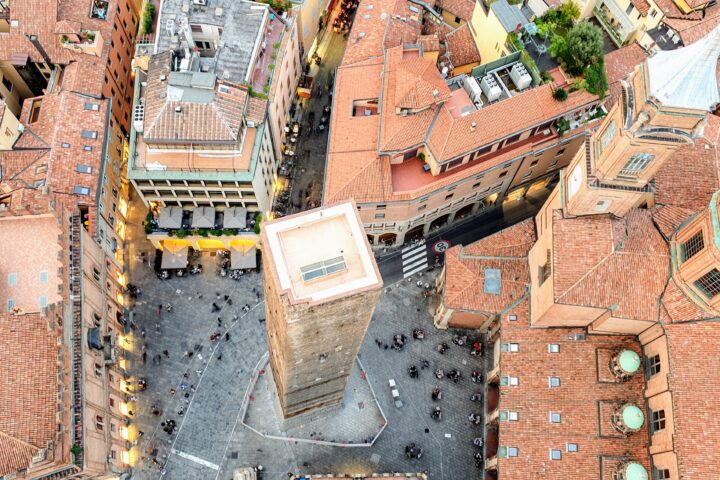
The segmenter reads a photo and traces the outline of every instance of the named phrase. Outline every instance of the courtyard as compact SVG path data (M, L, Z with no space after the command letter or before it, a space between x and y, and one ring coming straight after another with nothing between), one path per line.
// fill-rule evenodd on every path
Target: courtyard
M234 468L263 466L263 479L287 478L289 472L308 474L329 473L416 472L427 471L432 479L482 478L473 455L483 450L473 445L473 439L482 436L483 424L473 425L468 419L469 413L482 414L483 402L472 402L469 396L484 389L471 381L471 371L485 371L486 357L471 356L469 347L452 344L453 334L469 332L438 331L433 327L430 300L424 297L416 277L386 286L360 352L362 381L368 381L371 394L360 392L351 381L342 408L360 410L378 406L388 423L371 446L333 447L326 442L356 437L361 432L378 432L378 414L352 417L357 420L336 422L313 418L309 426L295 425L289 435L280 419L275 419L271 396L249 396L250 409L264 428L295 439L277 439L259 434L243 425L243 400L254 375L258 373L267 350L262 293L262 274L254 271L236 280L216 275L215 258L206 253L193 261L204 264L203 274L160 280L152 269L154 251L139 238L132 246L130 268L131 282L142 290L133 308L134 329L128 337L130 386L140 378L147 379L147 388L130 399L133 479L231 479ZM438 367L447 372L456 368L463 377L457 382L433 375ZM420 459L407 459L404 447L412 442L424 451ZM396 381L403 407L397 408L391 395L390 378ZM407 336L405 347L399 351L391 347L395 333ZM443 417L439 422L429 415L435 406L442 407ZM443 398L434 402L430 392L440 386ZM424 328L425 339L413 339L412 330ZM419 378L411 378L407 371L412 364L419 369ZM450 347L443 355L435 348L443 341ZM141 226L136 224L130 234L142 235ZM427 274L422 281L432 282Z

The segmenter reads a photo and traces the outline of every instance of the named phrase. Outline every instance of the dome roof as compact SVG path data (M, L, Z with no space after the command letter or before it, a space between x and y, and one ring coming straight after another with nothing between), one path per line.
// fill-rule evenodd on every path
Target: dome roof
M716 71L717 61L720 54L720 25L696 42L683 48L658 52L647 61L649 73L650 93L665 106L710 111L720 102L720 96L718 89Z
M636 462L629 462L625 467L625 480L648 480L648 473L646 469L640 464Z
M644 415L641 409L634 405L626 405L622 410L622 417L623 421L628 428L632 430L639 430L642 426L644 422Z
M631 350L627 349L622 351L619 355L619 364L622 369L629 374L633 374L639 369L641 362L639 355L635 352Z

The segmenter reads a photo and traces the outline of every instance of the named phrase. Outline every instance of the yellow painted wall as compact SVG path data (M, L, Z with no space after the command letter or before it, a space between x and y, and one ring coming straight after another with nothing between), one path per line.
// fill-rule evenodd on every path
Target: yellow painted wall
M504 56L509 53L505 45L507 38L507 33L495 15L490 9L486 12L480 1L475 3L475 7L471 21L471 29L483 64L486 64Z
M446 10L442 11L442 16L445 22L449 25L454 28L456 28L466 23L463 19L458 19L461 21L457 22L455 21L456 17L456 15Z

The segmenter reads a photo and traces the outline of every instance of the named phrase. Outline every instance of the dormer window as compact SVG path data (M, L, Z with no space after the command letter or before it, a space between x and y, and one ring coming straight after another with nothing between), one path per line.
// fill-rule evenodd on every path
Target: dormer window
M645 153L635 153L630 159L625 166L620 172L620 176L638 177L647 167L655 157L655 154Z
M702 229L695 234L683 243L681 244L680 249L680 253L681 261L684 262L688 260L694 256L701 251L704 247L704 239Z
M711 299L720 293L720 272L717 268L713 268L695 281L694 285L707 299Z

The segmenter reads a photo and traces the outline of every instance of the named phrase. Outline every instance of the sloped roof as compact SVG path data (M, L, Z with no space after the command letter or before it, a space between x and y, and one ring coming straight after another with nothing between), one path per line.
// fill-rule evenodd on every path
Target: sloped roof
M32 458L39 453L40 448L29 444L18 439L10 436L0 431L0 475L4 475L17 472L21 470L27 469L32 462Z
M720 189L720 162L717 143L700 142L694 145L687 145L683 146L673 154L672 158L664 163L656 175L656 203L676 206L696 211L706 207L715 191Z
M13 448L10 461L15 462L26 458L31 451L26 444L41 448L47 447L49 441L54 440L57 429L56 421L57 401L57 348L55 335L48 330L48 319L36 314L24 315L20 317L8 314L0 314L0 344L4 346L0 351L0 389L3 393L0 397L0 431L4 434L7 444ZM10 436L14 441L7 440Z
M420 109L446 100L451 95L446 83L437 74L437 69L431 61L420 56L412 59L399 61L395 64L389 63L385 66L387 75L396 75L396 80L394 86L394 108ZM390 55L388 59L398 60L398 55ZM403 47L399 47L401 52Z
M474 0L440 0L438 4L442 9L451 13L463 20L470 21L475 7L476 1Z
M214 75L200 72L171 72L172 52L168 51L151 57L147 76L146 105L143 137L146 142L164 141L222 143L233 143L238 140L242 119L245 114L248 97L247 88L228 82L216 82ZM259 112L253 111L253 115L257 116ZM203 85L195 85L196 80Z
M566 304L603 308L612 308L614 317L642 320L657 319L659 300L667 281L669 260L667 244L652 223L652 211L638 209L630 211L623 219L608 215L592 215L565 219L559 211L554 212L553 225L553 273L556 302Z
M457 67L474 63L481 63L481 58L478 49L469 27L469 24L466 23L446 36L446 41L449 57L452 64Z

